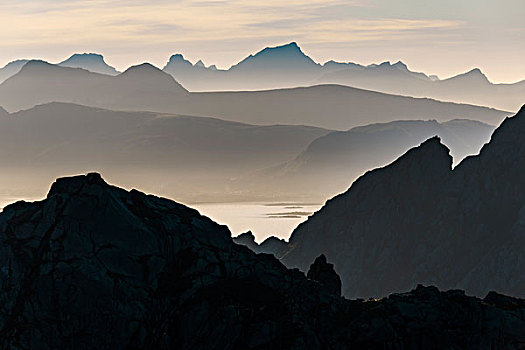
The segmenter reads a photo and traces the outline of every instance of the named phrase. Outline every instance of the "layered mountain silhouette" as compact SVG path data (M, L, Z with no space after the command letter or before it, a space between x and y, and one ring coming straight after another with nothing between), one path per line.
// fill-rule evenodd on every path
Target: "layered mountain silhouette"
M74 54L66 60L57 64L60 66L74 68L80 68L96 73L110 75L114 76L120 73L113 67L108 65L105 61L103 56L99 54L91 53L84 53L82 54Z
M91 169L102 169L109 177L118 179L119 183L133 185L185 201L232 200L236 198L246 200L248 196L264 197L273 195L267 187L256 193L248 185L246 189L236 190L229 187L230 179L244 173L275 165L292 159L312 141L320 136L327 134L330 130L311 127L278 125L274 126L257 126L208 118L141 112L119 112L64 103L51 103L9 115L0 111L0 131L1 183L0 190L17 189L24 193L31 189L34 195L43 195L41 189L46 183L61 174L77 173Z
M22 68L29 60L21 59L19 60L13 61L9 63L5 66L1 68L0 69L0 83L19 72Z
M469 294L484 295L491 289L518 296L525 296L524 267L524 220L525 190L522 179L525 155L523 140L525 136L525 107L515 116L507 119L495 130L490 142L483 147L479 155L467 157L452 170L452 158L447 149L436 136L410 150L390 165L370 171L355 181L347 192L332 199L320 210L294 231L289 241L288 250L280 256L286 265L306 270L313 259L323 253L342 277L343 294L352 297L384 296L393 292L407 290L419 283L430 283L442 288L462 288Z
M288 44L272 47L267 47L256 53L248 56L228 69L219 69L214 65L207 66L200 60L195 63L190 62L181 54L172 55L162 70L171 75L189 91L233 91L277 89L332 84L343 85L391 94L430 98L445 101L486 106L502 110L517 111L521 105L525 90L525 80L512 84L495 84L489 81L482 71L477 68L441 81L437 76L411 71L403 61L392 63L388 61L377 64L363 65L350 62L337 62L332 60L322 64L313 61L294 41ZM106 64L102 55L93 53L86 53L73 55L57 65L68 67L72 67L112 76L120 74L115 68ZM0 70L0 83L18 72L28 60L20 60L12 62Z
M5 208L0 214L0 261L0 341L3 348L17 349L36 348L80 348L193 349L197 348L246 349L390 348L395 349L444 348L478 349L491 347L517 349L524 343L525 301L490 292L483 300L467 296L460 291L439 292L436 288L419 286L410 292L379 300L347 300L338 296L337 276L324 256L317 258L308 273L309 278L297 270L288 270L271 255L255 253L232 242L228 230L193 210L169 200L109 186L97 173L84 176L57 179L44 201L31 203L19 202Z
M355 126L379 122L424 118L445 121L456 118L473 119L496 125L509 113L488 108L397 96L335 85L252 92L233 92L189 93L169 75L148 64L135 66L116 76L101 75L84 70L57 66L40 61L31 61L24 66L20 72L0 85L0 105L11 112L50 102L66 102L110 109L157 112L214 117L232 121L262 125L282 124L299 125L309 125L323 128L345 130Z
M117 179L121 185L135 186L186 202L267 200L323 202L328 198L343 191L359 176L373 168L387 164L407 150L433 135L440 135L452 150L456 163L467 155L476 154L489 137L494 127L474 121L458 120L442 123L434 121L399 121L354 128L344 133L315 127L285 125L261 126L226 121L214 118L143 112L121 112L64 103L50 103L12 114L0 110L0 157L4 160L0 167L0 190L28 198L42 196L41 188L61 174L68 174L100 169L110 178Z
M134 110L157 110L161 106L173 106L177 100L187 95L187 91L170 76L149 64L144 64L132 67L117 76L112 76L95 73L78 68L61 67L41 61L30 61L24 65L20 72L0 85L0 105L10 111L30 108L36 105L51 102L69 102L117 109Z
M426 97L441 100L487 106L505 110L517 111L525 94L525 81L512 84L492 84L478 68L445 80L419 72L410 71L406 64L400 61L393 63L387 61L382 63L365 66L361 64L330 61L323 64L316 63L300 49L296 42L287 44L275 47L269 47L249 56L227 70L218 70L214 67L207 69L201 65L194 65L186 60L170 60L164 69L191 91L257 90L328 84L338 84L393 94L417 97Z
M367 171L390 163L408 150L434 135L438 135L446 146L450 148L455 165L467 156L477 154L483 145L488 142L495 127L475 121L465 120L456 120L440 123L434 120L428 121L396 121L388 123L374 124L353 128L347 131L336 131L320 137L310 143L307 148L294 159L282 164L240 177L237 181L245 185L250 182L254 187L263 184L277 190L308 194L312 200L323 201L346 190L352 182Z
M397 69L392 69L388 72L382 71L376 68L345 69L327 73L318 79L315 83L328 84L340 84L389 93L418 97L429 97L444 101L449 101L489 106L506 110L516 111L521 105L525 91L525 81L512 84L495 84L489 81L482 71L478 68L444 80L434 80L422 75L417 76L408 71L405 64L397 63Z

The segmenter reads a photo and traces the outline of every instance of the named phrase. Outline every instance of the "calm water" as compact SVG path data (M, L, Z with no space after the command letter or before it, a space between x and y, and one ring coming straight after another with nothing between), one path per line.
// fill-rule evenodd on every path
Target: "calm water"
M288 239L294 228L300 223L304 221L314 212L320 209L323 204L301 203L213 203L211 204L195 204L191 206L197 209L200 213L209 217L219 223L227 225L235 236L246 231L251 230L255 236L258 243L270 236L275 236L281 238Z
M275 236L281 238L288 239L292 231L300 223L306 220L308 216L321 208L322 204L304 203L207 203L189 205L198 210L200 213L209 217L218 223L227 225L232 232L234 236L250 230L254 233L257 242L260 242L270 236ZM43 198L6 195L0 195L0 209L9 204L22 199L29 201L39 200Z

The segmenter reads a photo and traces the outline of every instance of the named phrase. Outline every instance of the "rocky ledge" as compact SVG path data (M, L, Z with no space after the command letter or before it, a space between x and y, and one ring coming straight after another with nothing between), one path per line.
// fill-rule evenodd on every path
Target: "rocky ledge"
M432 287L419 287L410 292L378 300L346 300L338 295L337 276L328 262L321 257L314 264L308 278L298 270L289 270L270 254L255 254L247 248L233 243L228 229L201 215L196 211L169 200L108 185L98 174L57 179L45 200L32 203L19 202L6 207L0 215L0 347L6 349L315 349L323 348L438 349L523 349L525 345L525 301L491 293L483 300L466 296L460 291L441 292Z

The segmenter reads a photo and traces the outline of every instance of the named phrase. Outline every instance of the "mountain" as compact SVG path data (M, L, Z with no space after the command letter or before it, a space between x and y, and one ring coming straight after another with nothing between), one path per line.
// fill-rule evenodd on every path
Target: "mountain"
M194 64L187 60L180 54L172 55L163 70L171 75L191 91L257 90L287 87L292 87L300 85L309 85L314 78L319 75L321 66L308 57L295 42L275 47L268 47L254 54L247 57L226 70L219 70L214 66L207 67L200 61Z
M40 61L31 61L17 74L0 85L0 105L11 112L50 102L65 102L109 109L156 112L221 118L225 120L262 125L286 124L293 125L307 125L330 129L347 130L352 127L373 123L422 118L444 121L456 118L477 120L491 124L498 124L509 113L481 107L390 95L347 87L333 85L251 92L227 92L189 93L169 75L148 64L135 66L114 77L90 72L85 70L56 66Z
M362 65L350 62L336 62L332 60L322 64L317 63L304 53L296 42L274 47L268 47L248 57L226 70L214 70L192 64L188 61L170 59L164 70L191 91L232 91L286 88L327 84L335 84L348 86L391 94L415 97L423 97L458 103L465 103L486 106L502 110L517 111L525 94L525 81L512 84L493 84L478 68L442 81L434 75L411 71L405 63L401 61L394 63L388 61L378 64Z
M51 102L68 102L117 109L132 110L167 109L177 103L177 100L187 95L187 91L170 76L148 64L135 66L116 76L111 76L90 72L83 69L57 66L41 61L30 61L15 75L0 85L0 104L9 111L13 111L30 108L36 105Z
M258 192L251 190L251 185L241 190L230 188L231 178L263 168L273 166L293 158L313 140L331 130L301 126L257 126L208 118L144 112L121 112L61 103L52 103L4 116L0 113L0 193L17 190L22 193L32 192L31 197L43 195L40 191L45 184L59 175L99 169L111 178L118 178L121 184L139 186L150 191L186 201L196 201L223 200L272 197L273 192L262 184L258 184Z
M517 349L525 342L525 301L490 292L483 300L466 296L460 291L439 292L436 288L419 286L411 292L393 295L383 300L347 300L338 296L337 276L325 257L318 257L308 273L309 279L297 270L288 270L271 255L254 253L232 242L227 228L180 204L133 190L129 192L109 185L97 173L56 180L44 201L31 203L19 202L5 208L0 214L0 230L3 234L0 244L0 343L2 348L19 349L33 348L162 349L257 349L386 348L399 349L444 348L478 349L491 347Z
M104 57L100 54L88 53L84 53L82 54L74 54L66 60L57 64L60 66L74 68L80 68L96 73L110 75L114 76L120 74L114 67L110 66L104 61Z
M239 70L252 71L257 70L272 74L276 71L296 70L301 72L305 69L314 69L320 66L307 56L295 42L292 42L281 46L265 48L254 55L249 56L230 68L231 71L241 71Z
M423 74L415 74L409 71L403 63L404 67L398 65L399 69L381 70L379 65L370 70L370 66L362 69L343 69L326 73L315 81L316 84L338 84L388 93L416 97L426 97L446 101L479 105L513 111L517 111L522 104L525 93L525 81L512 84L493 84L478 67L465 73L443 80L433 79Z
M20 60L12 61L5 66L1 68L0 69L0 83L1 83L9 78L19 72L24 65L28 62L28 60L22 59Z
M390 165L370 171L354 182L348 191L328 201L325 206L294 231L289 241L289 248L281 260L288 266L306 269L311 260L322 253L331 261L342 278L344 295L352 297L384 296L396 291L407 290L419 283L430 283L442 288L460 288L473 295L484 295L489 289L520 296L525 295L525 282L522 272L524 268L524 221L525 187L521 179L525 166L525 148L522 141L525 136L525 106L516 116L506 119L494 132L490 142L483 146L479 155L467 157L453 169L449 150L435 137L410 150Z
M282 164L248 174L238 179L239 186L247 186L250 182L252 187L262 183L277 190L303 194L313 201L322 201L346 190L352 182L367 171L390 163L408 150L434 135L438 135L444 144L450 148L455 165L467 156L477 154L488 140L496 127L475 121L465 120L453 120L445 122L413 120L374 124L353 128L347 131L335 131L317 138L294 159Z
M420 99L391 95L336 85L322 85L310 87L251 92L225 92L191 93L186 101L177 106L176 112L182 114L212 116L228 120L257 124L275 124L280 123L289 124L308 125L339 130L346 130L361 125L388 122L396 120L435 119L440 122L455 119L464 119L477 120L489 124L498 125L508 113L476 106L447 103L426 99Z

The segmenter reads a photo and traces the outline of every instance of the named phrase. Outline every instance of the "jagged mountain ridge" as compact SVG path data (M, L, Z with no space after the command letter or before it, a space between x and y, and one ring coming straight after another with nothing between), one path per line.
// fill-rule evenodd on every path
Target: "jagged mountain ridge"
M45 200L32 203L19 202L7 207L0 214L0 260L3 267L0 271L0 340L2 347L14 349L35 348L88 348L193 349L197 348L246 349L312 349L336 347L411 349L426 348L453 348L476 349L494 346L516 349L525 342L522 330L525 326L525 301L490 293L484 300L467 297L460 291L439 292L436 288L419 286L409 293L393 295L384 300L350 301L339 297L333 282L336 276L325 258L317 259L307 278L297 270L288 270L269 254L256 254L232 242L227 228L216 224L196 211L166 199L146 195L135 190L129 192L109 185L96 173L83 176L57 179Z
M517 112L522 103L522 98L525 94L525 81L509 84L492 84L478 68L441 81L438 77L409 70L406 64L400 61L393 63L387 61L380 64L363 65L330 61L321 65L313 61L296 43L291 43L275 47L268 47L248 57L227 70L204 69L181 61L169 62L164 69L191 91L257 90L283 88L324 84L337 84L398 95L424 97L453 102L480 105Z
M434 120L427 121L413 120L374 124L353 128L347 131L335 131L322 136L311 142L305 150L292 160L285 163L241 176L236 180L239 185L250 182L252 186L262 183L275 189L284 189L301 193L310 193L313 198L318 198L323 201L346 190L352 182L367 171L387 164L393 161L409 149L419 144L430 137L438 134L444 144L451 149L455 165L469 155L477 154L483 145L488 142L495 127L475 121L463 120L456 120L440 123Z
M38 61L31 61L17 74L0 85L0 106L11 112L50 102L67 102L102 108L135 111L145 111L221 118L226 120L261 125L285 124L314 126L330 129L347 130L352 127L377 122L423 118L444 121L456 118L479 120L491 124L499 124L508 112L473 106L391 95L336 85L327 85L302 88L248 92L190 93L174 80L171 76L148 64L133 67L114 77L90 72L80 69L61 67Z
M452 170L452 160L446 147L441 144L438 138L432 138L410 151L388 166L370 171L358 179L347 192L334 198L293 232L289 242L289 248L281 260L288 266L297 266L304 270L309 258L324 253L335 265L336 270L342 277L344 294L348 296L383 296L395 291L407 290L418 283L432 283L441 288L461 288L474 295L481 295L492 289L518 296L525 295L525 283L522 275L524 250L524 220L522 208L525 204L525 189L520 178L524 168L525 150L522 142L525 131L525 107L516 116L506 119L494 132L490 142L483 147L479 155L468 157Z
M317 63L304 53L297 43L292 43L266 48L242 60L228 69L218 69L214 64L206 67L200 59L194 64L179 54L172 55L164 67L164 71L172 76L190 91L226 91L261 90L330 84L337 84L398 95L433 98L439 100L487 106L502 110L515 111L521 106L522 97L525 93L525 81L509 84L494 84L477 68L450 78L441 80L436 76L410 70L404 62L400 61L393 63L386 61L379 64L362 65L350 62L336 62L332 60L321 64ZM95 72L113 75L119 74L114 68L105 64L103 57L97 54L76 54L60 64L78 67ZM20 69L6 69L0 70L0 82L15 74Z

